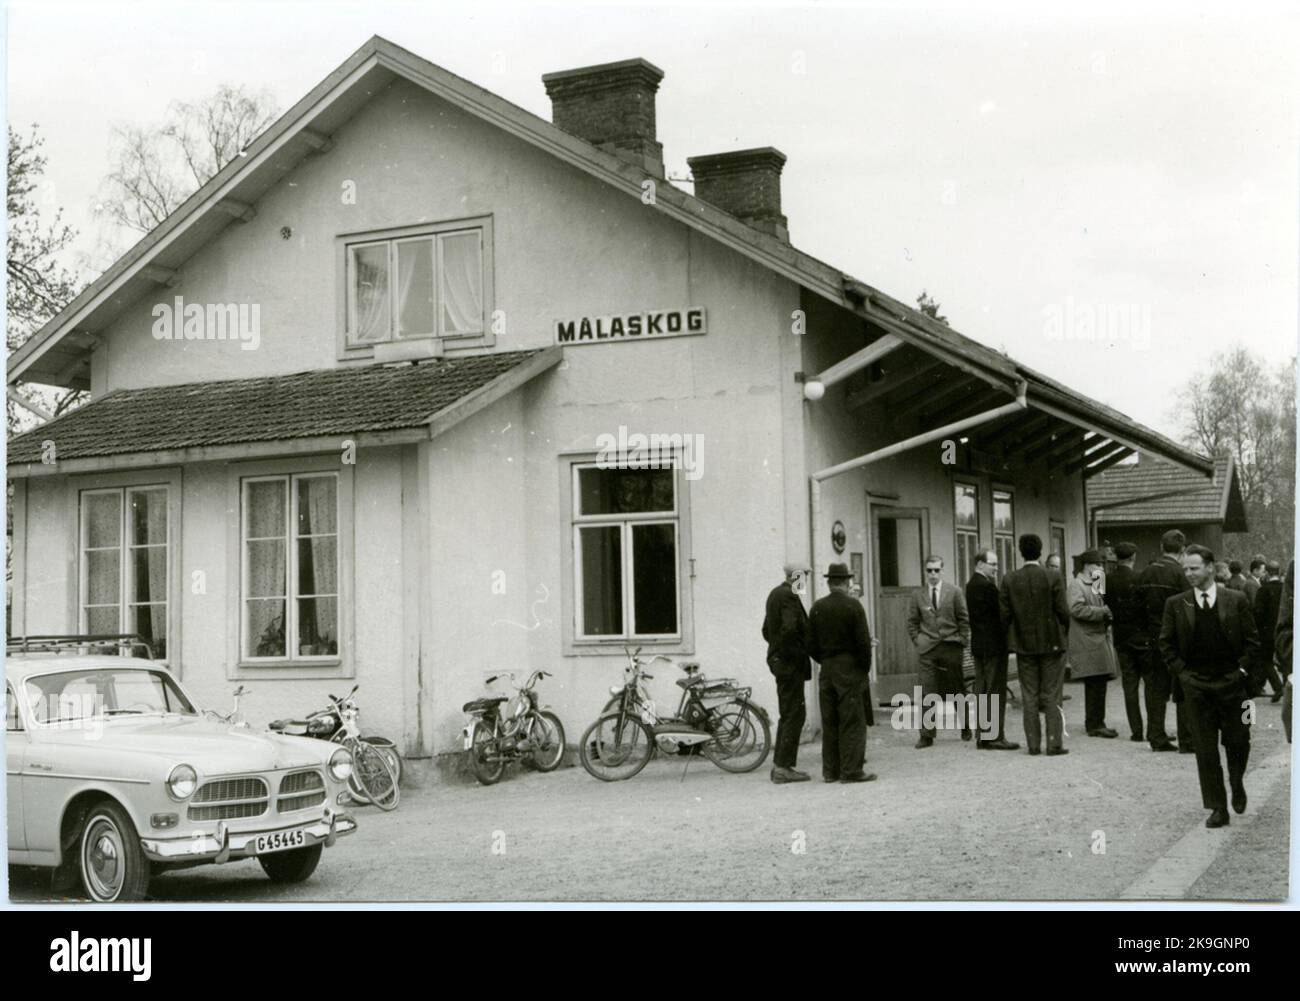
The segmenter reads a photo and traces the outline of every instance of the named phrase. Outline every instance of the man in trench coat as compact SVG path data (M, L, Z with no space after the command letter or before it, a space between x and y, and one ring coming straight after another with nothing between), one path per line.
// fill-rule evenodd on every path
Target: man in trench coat
M1065 597L1071 620L1067 636L1067 649L1072 668L1072 677L1083 681L1085 688L1085 731L1090 737L1117 738L1117 732L1105 724L1105 713L1107 682L1118 675L1116 655L1109 634L1112 613L1098 587L1103 575L1104 558L1097 549L1089 549L1080 555L1081 571L1067 584Z

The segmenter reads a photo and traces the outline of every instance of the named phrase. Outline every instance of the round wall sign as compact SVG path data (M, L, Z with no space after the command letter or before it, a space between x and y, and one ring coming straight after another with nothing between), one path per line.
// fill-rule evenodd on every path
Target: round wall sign
M835 552L839 554L843 552L846 544L846 531L842 522L837 520L832 526L831 541Z

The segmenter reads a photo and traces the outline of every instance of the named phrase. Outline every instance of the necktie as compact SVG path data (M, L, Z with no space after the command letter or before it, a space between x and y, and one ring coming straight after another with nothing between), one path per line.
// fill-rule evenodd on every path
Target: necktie
M1208 610L1210 609L1208 592L1202 592L1203 605L1203 609Z
M932 588L932 609L937 611L938 605L938 588Z

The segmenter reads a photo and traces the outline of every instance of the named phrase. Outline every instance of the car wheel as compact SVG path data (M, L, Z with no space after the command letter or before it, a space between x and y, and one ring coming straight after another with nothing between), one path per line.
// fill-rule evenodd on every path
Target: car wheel
M296 883L304 881L312 875L320 860L323 848L319 843L311 846L260 856L258 860L266 874L274 883Z
M95 805L88 812L80 838L79 871L86 892L91 901L109 903L141 900L147 893L153 867L140 846L138 834L129 816L117 803L105 800Z

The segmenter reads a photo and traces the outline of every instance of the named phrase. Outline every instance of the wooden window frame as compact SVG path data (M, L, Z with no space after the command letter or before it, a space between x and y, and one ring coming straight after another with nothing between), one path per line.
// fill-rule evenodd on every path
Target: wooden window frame
M494 308L494 259L493 216L484 215L419 225L349 233L336 237L337 315L337 351L340 360L373 359L376 345L392 345L426 343L438 351L477 348L495 345L492 327ZM482 308L480 332L446 333L442 331L442 302L441 237L464 232L476 232L480 239ZM395 278L397 244L427 237L434 240L435 332L400 336L396 331L398 320ZM382 340L362 343L353 341L353 298L351 294L352 252L356 247L385 245L389 247L390 304L390 335Z
M674 513L650 512L619 515L580 515L577 511L578 494L577 487L578 470L597 466L597 452L585 451L560 455L561 510L566 530L562 534L562 574L564 591L572 611L562 616L562 655L567 656L608 655L630 645L639 646L655 653L689 655L694 654L693 603L692 594L693 562L690 552L690 512L688 482L680 461L673 467ZM676 522L677 611L678 633L671 635L623 633L617 636L584 636L580 634L582 582L578 533L581 528L622 524L623 565L625 572L631 567L631 525ZM628 574L623 591L623 611L625 628L633 622L632 613L636 581Z

